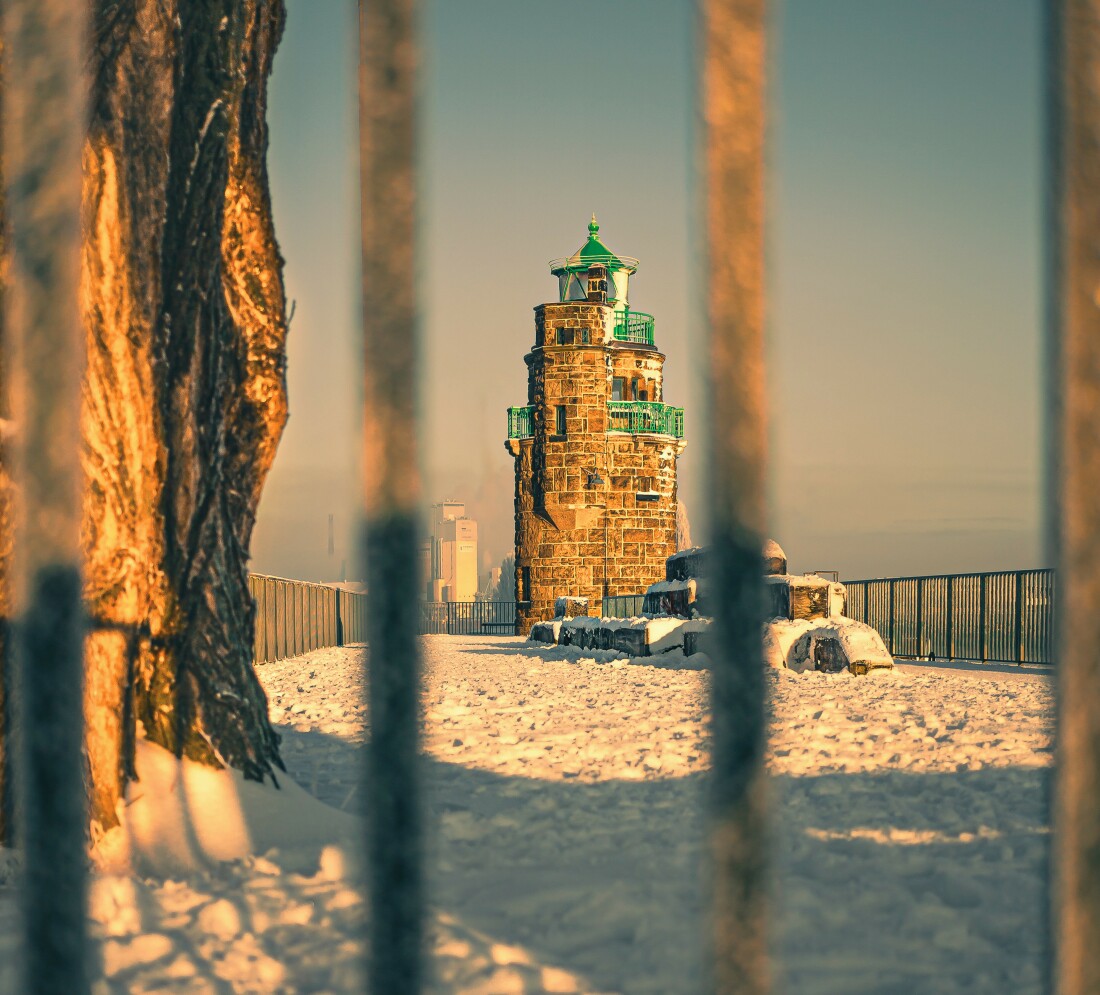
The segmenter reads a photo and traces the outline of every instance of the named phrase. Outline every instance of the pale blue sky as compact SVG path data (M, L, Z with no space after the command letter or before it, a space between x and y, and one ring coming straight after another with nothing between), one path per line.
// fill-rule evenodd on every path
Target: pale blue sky
M1034 0L789 0L779 6L774 35L769 219L772 529L797 569L838 569L847 577L1032 566L1039 563L1040 214L1039 10ZM424 4L427 52L423 136L424 439L427 497L466 499L493 562L509 551L512 535L512 461L503 448L506 406L526 400L524 356L533 339L532 308L555 294L545 261L576 249L594 210L611 249L641 258L631 303L656 315L658 344L667 354L666 400L685 405L689 446L681 462L682 495L699 529L702 418L697 381L700 308L695 262L693 5L687 0L560 0L553 4L517 4L503 0L435 0ZM289 17L272 84L270 171L289 296L297 302L290 343L291 420L262 504L254 549L254 569L313 579L332 579L350 553L358 475L358 226L355 87L355 5L347 0L288 0ZM337 516L337 555L327 557L327 514Z

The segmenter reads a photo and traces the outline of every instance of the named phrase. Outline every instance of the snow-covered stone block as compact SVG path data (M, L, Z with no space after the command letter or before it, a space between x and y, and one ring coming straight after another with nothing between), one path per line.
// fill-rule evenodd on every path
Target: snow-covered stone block
M831 582L821 577L813 576L774 575L764 577L765 587L766 618L805 619L827 619L830 615L830 592Z
M703 547L694 547L679 551L666 559L666 581L683 581L708 575L709 550Z
M806 620L777 619L764 626L763 643L764 663L773 669L802 669L791 666L790 659L791 650L803 635L816 627L816 623Z
M706 617L685 622L681 629L683 636L683 652L685 656L708 652L711 635L711 620Z
M533 625L528 638L532 641L551 644L558 644L560 632L562 625L562 621L558 620L550 621L538 622Z
M648 655L646 639L646 619L632 619L630 620L613 620L617 622L625 621L629 623L625 625L616 625L613 630L612 648L633 657Z
M672 617L652 619L644 617L626 619L578 617L561 622L558 640L561 645L570 645L585 649L597 649L614 650L635 657L659 654L683 647L682 627L688 624L686 620Z
M710 564L711 550L705 547L694 547L677 552L666 559L666 581L685 580L711 576ZM788 568L788 561L785 553L778 543L770 539L765 542L762 552L763 573L774 575L786 575Z
M587 598L572 596L558 596L555 601L555 618L562 619L588 615L589 603Z
M778 543L770 539L765 542L763 550L764 571L765 575L786 575L788 570L788 561L785 553Z
M593 648L593 630L600 625L600 619L584 616L565 620L560 623L559 640L560 645L571 645L583 648Z
M642 610L648 615L674 615L689 619L697 599L697 582L693 577L685 580L674 580L655 583L647 589Z
M822 622L804 619L780 619L766 625L763 637L764 658L767 665L779 669L785 668L799 672L814 670L830 673L845 671L859 675L874 669L893 667L893 660L877 631L861 622L843 617L835 617Z
M679 618L670 617L650 619L645 627L645 642L648 655L655 655L683 648L684 635L683 630L684 626L688 624L686 620Z

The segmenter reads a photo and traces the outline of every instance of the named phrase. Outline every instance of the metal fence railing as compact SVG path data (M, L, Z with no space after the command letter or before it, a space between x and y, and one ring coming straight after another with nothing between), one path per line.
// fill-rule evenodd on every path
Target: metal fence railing
M615 313L615 322L613 328L613 336L614 340L653 346L655 341L654 334L655 321L653 316L647 313L625 310Z
M508 439L514 439L530 438L533 434L533 406L513 406L508 408Z
M518 602L513 601L483 601L479 602L420 602L419 633L424 634L475 635L509 635L515 632Z
M329 586L251 573L248 586L256 608L254 634L254 663L259 664L277 661L329 646L339 646L366 641L366 595Z
M844 581L847 591L847 615L876 628L892 654L903 658L929 657L1024 664L1054 664L1055 601L1055 572L1049 568L1032 570Z
M844 581L847 595L846 615L877 628L892 655L904 658L936 658L1031 664L1054 664L1055 578L1052 569L1030 570ZM613 618L630 618L643 612L644 594L604 597L601 615Z
M684 432L684 409L659 402L643 401L608 401L609 432L636 434L660 434L682 439Z
M344 591L332 586L251 573L248 585L256 608L253 662L258 665L297 656L320 648L366 642L367 594ZM509 635L515 632L517 609L516 601L484 601L480 602L419 602L418 631L422 634L481 635Z
M614 618L632 618L641 614L645 598L644 594L631 595L605 596L602 600L601 613L603 617Z

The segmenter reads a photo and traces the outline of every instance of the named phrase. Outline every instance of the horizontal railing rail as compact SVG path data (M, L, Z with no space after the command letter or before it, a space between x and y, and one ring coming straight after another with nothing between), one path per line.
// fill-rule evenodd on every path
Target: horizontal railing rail
M533 406L514 406L508 408L508 439L530 438L533 434Z
M518 601L444 602L424 602L419 604L419 633L424 634L472 635L512 635L516 629Z
M652 314L628 310L615 312L612 334L614 340L638 344L643 344L653 346L655 342L655 320Z
M365 594L346 591L337 587L258 574L249 574L249 587L255 607L253 662L258 665L293 657L321 648L365 642L367 599Z
M608 253L594 253L583 257L577 255L566 257L559 257L549 261L548 265L552 273L563 271L578 273L585 272L594 265L601 265L612 271L625 269L633 271L638 268L639 260L633 257Z
M251 573L248 584L255 608L253 662L258 665L298 656L318 649L366 642L367 595L327 585ZM515 634L518 603L514 601L450 602L423 602L419 603L418 630L421 634L484 635Z
M1055 573L1051 568L1031 570L868 579L844 581L847 593L846 615L877 629L892 655L905 659L929 658L1037 665L1054 664L1055 606ZM604 597L602 611L605 617L626 618L642 613L645 594Z
M609 432L636 434L658 434L671 436L678 439L683 438L684 428L684 409L657 402L645 401L613 401L608 403L609 425Z
M868 579L844 581L847 591L846 615L877 628L892 655L903 658L929 658L967 660L982 662L1049 665L1054 663L1056 595L1055 570L1049 569Z

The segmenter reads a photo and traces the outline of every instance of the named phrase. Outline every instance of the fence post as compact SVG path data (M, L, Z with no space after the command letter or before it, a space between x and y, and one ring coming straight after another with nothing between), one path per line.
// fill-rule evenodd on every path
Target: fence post
M294 620L296 639L295 656L303 655L306 650L306 593L302 584L295 582L292 587L295 607Z
M1060 995L1080 995L1100 991L1100 839L1100 711L1095 706L1100 667L1096 649L1100 642L1100 507L1100 462L1097 457L1096 427L1100 422L1100 313L1095 292L1100 283L1100 158L1095 154L1100 138L1100 0L1059 0L1043 6L1048 12L1050 183L1048 200L1048 405L1051 435L1047 449L1054 457L1054 471L1048 475L1050 531L1058 568L1057 643L1058 719L1054 826L1056 903L1052 918L1056 965L1049 984Z
M925 578L917 578L916 607L916 620L915 624L916 634L916 656L918 660L924 655L923 644L923 591Z
M367 748L366 801L368 833L369 955L368 989L374 995L417 995L424 981L422 946L423 897L418 708L420 664L416 631L420 583L417 558L418 508L421 495L418 467L418 351L416 171L418 33L416 0L360 0L359 94L364 355L364 464L367 468L364 495L368 574L369 705L371 732Z
M294 655L293 648L293 638L292 621L293 615L290 584L285 581L279 581L279 602L281 609L282 654L280 658L285 659Z
M321 599L322 591L319 586L311 584L308 589L309 597L310 643L309 647L311 651L319 648L322 644L321 611L322 604Z
M704 986L710 992L758 995L768 989L766 918L768 887L764 754L766 741L765 686L760 630L764 615L761 555L765 518L763 468L766 449L764 349L764 188L766 0L701 0L703 156L706 236L707 369L709 502L714 550L715 628L711 690L713 758L708 846L711 864L710 974Z
M294 588L292 582L286 581L283 584L284 626L285 631L284 640L285 658L296 656L296 632L294 622L295 615L294 600Z
M1014 638L1016 661L1020 665L1024 659L1023 630L1024 573L1018 570L1015 575L1015 603Z
M83 610L81 571L80 402L85 350L79 300L81 236L81 155L86 126L87 4L56 0L7 0L1 17L5 64L3 140L11 274L4 307L13 353L18 498L14 588L17 629L13 646L18 680L14 692L18 841L23 851L21 972L20 991L56 995L88 992L85 934L86 844L87 819L83 778Z
M979 659L983 664L986 660L987 650L986 638L987 618L987 606L988 596L987 587L988 575L983 573L979 575L979 617L978 621L979 635Z
M895 580L891 578L888 582L888 603L889 625L888 633L889 637L889 650L892 656L895 654Z
M253 666L263 663L265 634L263 612L263 601L260 595L262 591L262 581L253 574L249 574L248 581L248 588L253 606L252 616L253 620Z
M947 579L946 602L946 639L948 655L948 660L954 660L955 656L954 623L954 606L953 599L955 578L949 575Z

